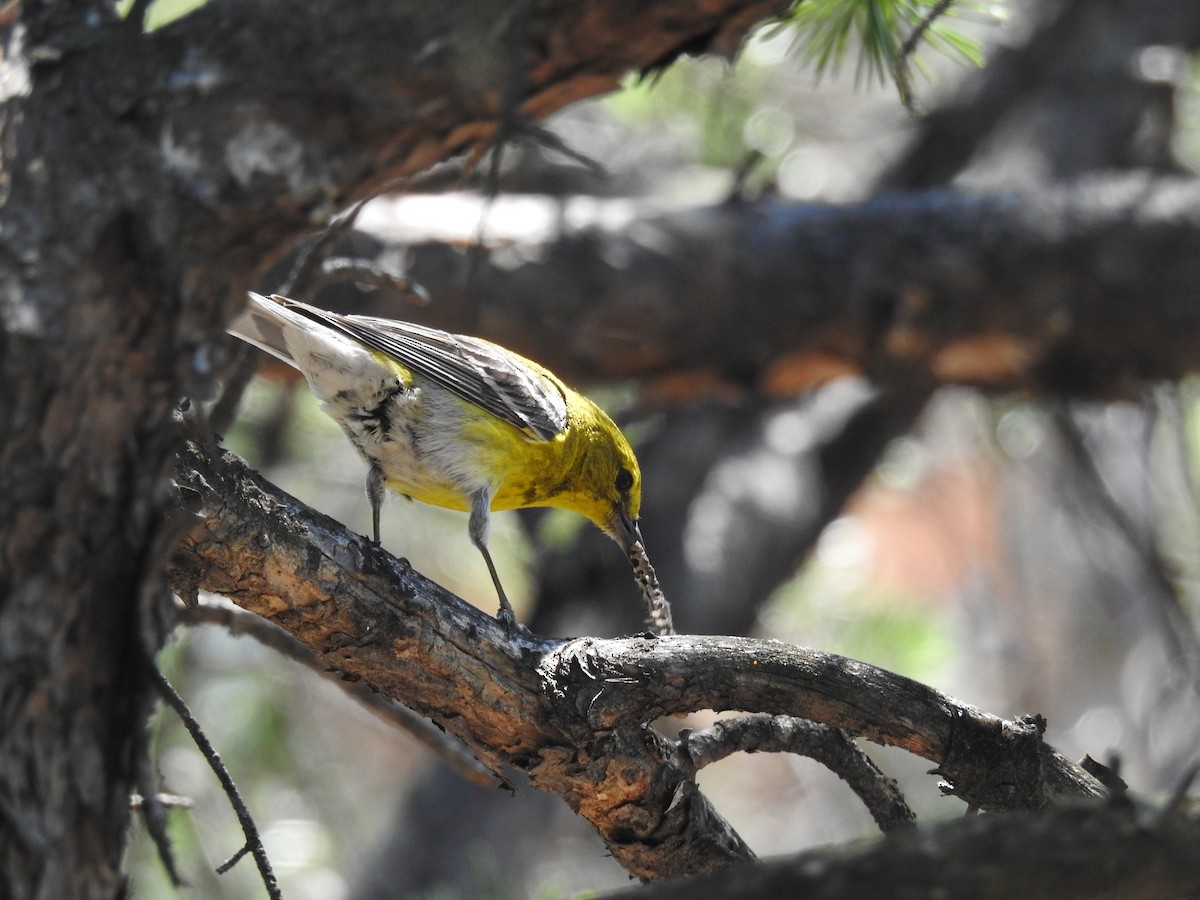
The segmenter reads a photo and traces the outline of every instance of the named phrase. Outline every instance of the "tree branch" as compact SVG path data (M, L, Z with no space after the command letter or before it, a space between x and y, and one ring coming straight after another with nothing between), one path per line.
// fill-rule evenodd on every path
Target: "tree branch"
M817 760L845 781L866 806L879 827L885 832L915 822L916 815L907 804L895 781L884 774L845 731L826 725L786 716L751 715L718 722L709 728L680 735L679 745L698 770L737 752L773 752L798 754Z
M538 359L569 380L659 377L661 393L674 399L724 384L790 394L846 373L865 372L893 385L901 378L1082 397L1130 396L1142 379L1174 379L1196 370L1200 354L1200 257L1186 249L1200 243L1200 182L1126 174L1043 191L982 194L951 190L885 195L855 205L739 204L668 213L612 207L604 214L621 219L618 227L598 224L574 232L550 231L530 240L520 256L537 261L514 266L512 253L480 267L472 286L482 310L477 333ZM403 317L454 329L467 302L461 285L466 261L459 246L429 242L407 246L408 276L439 299L426 309L404 308ZM387 254L397 249L385 239L390 202L384 201L366 217ZM558 205L547 199L547 223Z
M419 716L393 700L373 691L363 683L331 678L335 684L377 716L402 730L436 756L459 775L480 787L490 787L496 784L492 773L476 761L458 740L449 737L431 725L427 719ZM300 664L326 675L309 649L269 620L246 612L232 605L201 604L183 607L177 611L181 624L192 626L203 624L219 624L235 635L246 635Z
M151 675L160 696L173 710L180 719L203 756L218 779L236 815L245 837L245 844L217 871L223 874L247 853L252 854L267 892L271 900L282 900L277 881L261 840L257 827L230 774L199 724L182 698L156 667Z
M428 581L368 541L266 484L230 455L210 460L193 444L176 475L190 507L202 510L201 519L177 554L170 577L177 591L186 596L198 586L225 595L242 607L270 618L314 651L328 670L365 684L427 717L465 742L478 759L496 771L509 765L524 770L535 786L561 795L596 827L619 863L635 876L654 878L704 871L752 858L752 853L695 788L681 760L671 761L672 745L640 724L597 732L546 691L537 664L558 642L519 638L509 641L501 624ZM630 583L630 603L638 602Z
M721 0L701 5L673 0L638 6L636 16L624 0L532 6L509 40L499 40L515 17L514 4L499 0L442 8L414 2L316 0L300 9L281 0L252 3L212 3L138 40L136 50L140 75L114 86L113 105L131 110L138 129L127 137L146 151L145 170L161 180L162 196L141 195L180 232L163 231L150 239L176 242L171 249L187 258L224 258L223 278L231 271L251 273L284 243L350 205L458 154L486 147L502 124L502 98L510 83L512 41L518 42L522 77L514 102L523 121L537 122L571 101L617 89L621 76L699 40L699 49L732 54L751 25L787 7L785 0ZM95 53L97 90L104 88L107 70L126 71L102 53ZM128 42L110 52L131 56ZM219 200L221 216L214 222L213 205Z
M893 832L876 841L848 847L820 848L707 877L673 881L608 896L651 900L756 900L763 897L792 896L813 900L855 900L885 894L893 900L920 900L931 897L969 897L973 900L1094 900L1100 898L1163 900L1194 896L1200 889L1200 855L1194 851L1200 838L1200 822L1195 815L1168 814L1129 803L1084 803L1040 812L971 817Z
M186 595L198 586L227 596L241 607L270 618L314 651L329 670L366 683L455 733L487 766L516 766L539 788L557 793L596 827L621 865L643 879L713 870L753 855L695 788L688 759L647 725L660 716L700 709L735 710L792 715L828 723L881 743L898 745L935 762L958 796L980 809L1037 808L1058 797L1103 794L1098 782L1042 742L1039 722L1004 722L908 679L840 657L770 641L692 636L564 641L524 638L508 640L500 624L412 571L405 563L262 481L228 453L216 460L191 444L177 471L177 482L200 518L175 556L171 577L176 590Z

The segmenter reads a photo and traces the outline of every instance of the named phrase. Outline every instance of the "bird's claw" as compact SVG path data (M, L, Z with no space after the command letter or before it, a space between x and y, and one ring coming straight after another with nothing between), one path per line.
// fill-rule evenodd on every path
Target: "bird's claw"
M497 621L505 628L506 637L510 640L516 636L525 637L530 637L532 634L526 626L518 621L512 609L506 606L502 606L498 611L496 617Z

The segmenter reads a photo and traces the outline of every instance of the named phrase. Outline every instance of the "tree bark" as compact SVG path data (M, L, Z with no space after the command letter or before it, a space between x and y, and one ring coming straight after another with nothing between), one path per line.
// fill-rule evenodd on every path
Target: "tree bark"
M193 598L199 588L218 593L280 625L316 653L323 667L405 704L462 739L481 761L501 773L509 766L526 773L534 786L559 794L597 829L618 862L637 877L656 879L712 870L752 858L750 851L696 789L687 755L649 726L658 718L703 709L785 714L828 723L884 744L898 746L936 763L949 791L982 809L1038 809L1061 798L1103 795L1099 782L1040 741L1044 724L1034 719L1005 722L905 678L851 660L767 640L689 637L556 641L533 638L507 639L501 625L423 578L367 541L263 482L229 454L216 460L194 445L179 468L180 487L199 517L175 558L171 581L179 595Z

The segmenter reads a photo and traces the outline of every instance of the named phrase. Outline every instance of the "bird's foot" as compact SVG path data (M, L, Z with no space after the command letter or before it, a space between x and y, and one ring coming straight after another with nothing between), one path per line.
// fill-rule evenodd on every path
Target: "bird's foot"
M502 606L498 611L496 617L505 630L506 635L510 640L516 636L527 638L532 637L532 632L523 624L518 621L512 608L507 604Z

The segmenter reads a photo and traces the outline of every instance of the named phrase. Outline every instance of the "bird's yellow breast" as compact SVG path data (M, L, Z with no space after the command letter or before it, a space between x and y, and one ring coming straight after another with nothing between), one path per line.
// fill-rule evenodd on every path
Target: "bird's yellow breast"
M456 510L470 510L472 494L484 486L492 491L492 509L501 510L543 505L559 491L569 472L569 429L550 441L532 439L518 428L424 380L415 379L411 398L393 404L389 411L388 440L363 449L364 455L380 462L388 489L428 504Z

